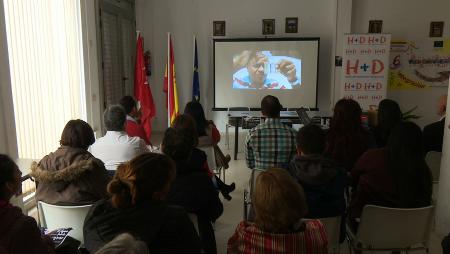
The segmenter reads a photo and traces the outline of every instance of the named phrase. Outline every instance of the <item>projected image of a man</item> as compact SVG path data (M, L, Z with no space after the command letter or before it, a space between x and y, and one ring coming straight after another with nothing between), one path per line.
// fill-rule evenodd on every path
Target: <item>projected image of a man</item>
M291 61L287 59L279 59L283 56L272 56L271 52L267 51L244 51L239 55L235 56L233 60L234 68L237 69L233 78L233 89L291 89L300 85L297 75L296 65Z
M256 88L263 88L265 83L267 74L265 71L265 65L268 64L268 58L259 52L257 52L252 55L250 55L250 60L248 61L247 68L252 86Z

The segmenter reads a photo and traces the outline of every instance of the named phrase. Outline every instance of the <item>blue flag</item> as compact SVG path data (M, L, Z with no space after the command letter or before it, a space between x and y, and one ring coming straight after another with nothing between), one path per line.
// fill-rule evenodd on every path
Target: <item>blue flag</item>
M198 70L198 63L197 46L196 39L194 39L194 57L193 76L193 95L192 100L198 102L200 99L200 88Z

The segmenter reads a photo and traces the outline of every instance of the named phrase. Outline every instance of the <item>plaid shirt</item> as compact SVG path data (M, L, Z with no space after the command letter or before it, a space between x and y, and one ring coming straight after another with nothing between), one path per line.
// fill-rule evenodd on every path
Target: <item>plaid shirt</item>
M227 248L227 253L230 254L311 254L328 254L328 241L325 229L321 222L318 220L305 221L306 227L303 231L283 234L267 233L254 224L243 221L238 225L235 232L228 241Z
M276 118L267 118L263 124L260 124L251 130L247 136L245 146L245 153L247 166L252 169L254 168L259 169L267 169L271 167L281 167L287 165L294 157L296 153L295 139L296 133L293 129L281 123L280 119Z

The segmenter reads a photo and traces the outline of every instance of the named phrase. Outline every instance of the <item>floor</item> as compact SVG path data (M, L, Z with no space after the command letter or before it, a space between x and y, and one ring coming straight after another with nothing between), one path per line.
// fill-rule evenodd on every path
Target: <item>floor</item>
M230 167L226 172L226 183L228 184L232 182L236 182L236 190L231 194L233 198L229 201L223 200L224 208L224 214L215 222L215 231L218 254L225 253L228 239L233 233L237 224L243 219L243 191L248 181L250 174L250 170L246 168L245 164L244 155L242 151L244 135L240 135L240 151L238 154L238 160L231 160ZM433 232L430 237L430 254L440 254L442 253L440 245L440 238ZM228 150L224 144L224 140L223 139L220 145L224 153L232 155L233 143L232 144L233 134L230 134L230 150ZM349 253L347 244L343 243L340 247L340 253L344 254ZM417 251L416 253L427 253L424 251ZM387 252L378 252L381 253L389 253Z

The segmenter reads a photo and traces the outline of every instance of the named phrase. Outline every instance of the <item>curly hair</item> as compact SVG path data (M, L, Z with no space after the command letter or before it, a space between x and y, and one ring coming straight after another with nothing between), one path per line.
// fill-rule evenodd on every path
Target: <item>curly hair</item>
M168 156L154 153L145 153L136 157L130 161L119 166L112 180L108 185L107 190L112 196L112 203L114 207L121 208L133 206L143 201L157 199L155 194L162 194L163 197L168 191L171 183L175 176L175 164Z

